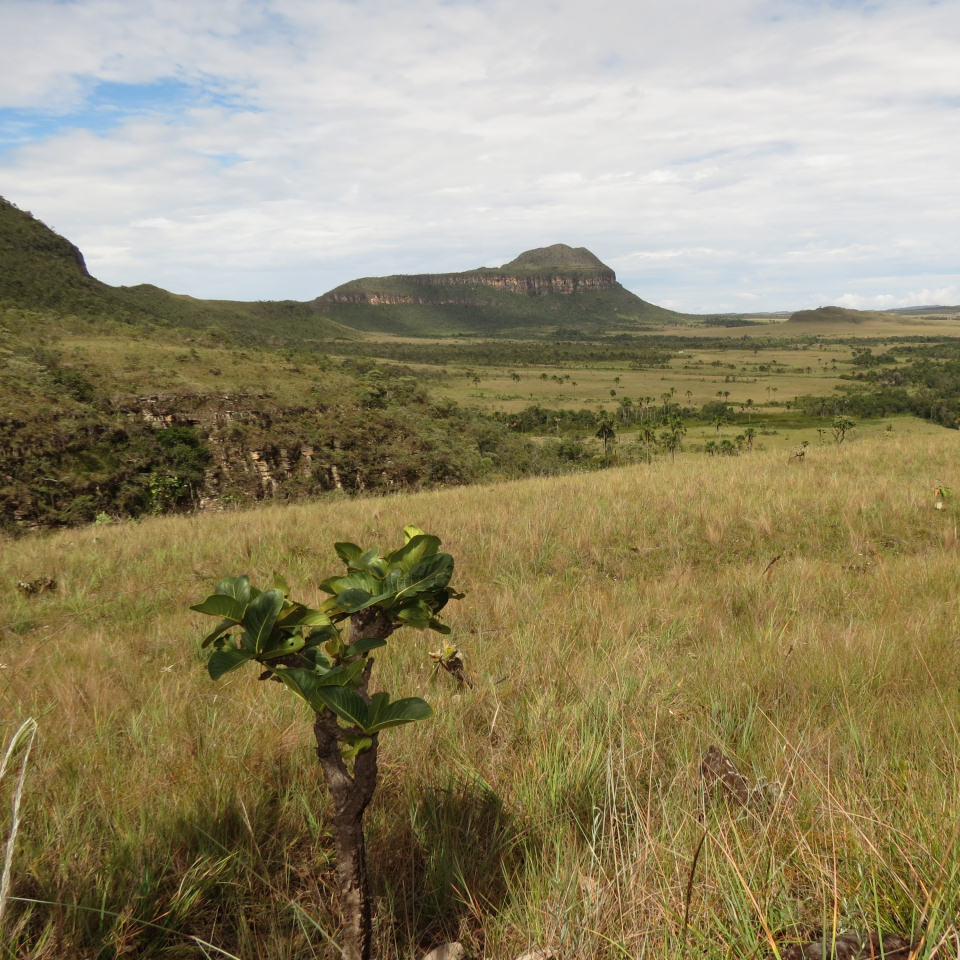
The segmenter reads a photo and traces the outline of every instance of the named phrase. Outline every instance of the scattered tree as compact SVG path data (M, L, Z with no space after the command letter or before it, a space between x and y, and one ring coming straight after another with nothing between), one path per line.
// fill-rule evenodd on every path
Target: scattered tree
M847 416L839 415L833 418L832 429L836 443L839 444L843 442L847 432L855 426L854 421Z

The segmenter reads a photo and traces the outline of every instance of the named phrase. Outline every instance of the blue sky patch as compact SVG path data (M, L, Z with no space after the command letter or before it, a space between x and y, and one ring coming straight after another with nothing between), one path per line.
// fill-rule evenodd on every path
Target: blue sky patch
M180 119L185 111L195 107L218 106L232 110L253 109L238 96L212 83L201 85L188 83L174 78L166 78L152 83L138 84L100 82L91 86L82 105L68 112L46 112L13 108L0 108L0 156L27 143L49 138L67 130L80 129L103 135L132 117L146 117Z

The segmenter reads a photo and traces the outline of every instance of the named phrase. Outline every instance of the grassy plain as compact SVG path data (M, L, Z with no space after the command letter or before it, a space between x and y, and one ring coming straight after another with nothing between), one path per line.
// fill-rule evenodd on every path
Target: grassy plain
M457 561L456 585L468 595L448 610L454 640L465 653L474 687L459 694L431 672L428 635L399 635L374 672L381 689L425 696L437 709L434 721L383 735L381 784L368 816L368 843L379 903L376 957L406 960L445 940L461 939L473 959L508 960L537 944L570 958L740 958L773 955L770 941L806 937L811 930L874 929L926 937L917 958L956 956L960 947L959 779L958 507L934 510L933 486L959 487L960 434L942 429L923 436L897 431L811 448L802 465L774 450L718 459L684 457L592 474L364 500L343 500L84 528L0 542L0 578L7 600L0 618L0 688L6 737L26 715L39 719L18 841L6 956L22 958L151 957L335 958L325 799L311 745L310 717L286 692L241 673L209 682L197 642L207 624L188 610L221 574L284 572L298 597L314 601L340 538L390 547L410 521L438 534ZM751 779L779 782L781 798L750 812L715 804L699 820L698 765L714 742L735 758ZM45 576L57 579L57 591L23 597L13 584Z
M421 361L407 360L409 367L442 380L437 392L461 403L513 413L534 403L556 408L603 407L613 411L622 397L659 397L672 389L674 402L699 406L722 395L732 404L781 404L799 394L833 394L842 373L848 373L853 344L834 340L822 343L799 336L795 341L781 340L778 323L777 346L756 347L742 337L719 346L710 330L701 347L689 331L671 330L669 336L681 338L661 348L667 357L663 365L599 359L569 360L555 364L545 359L510 362L511 341L420 341ZM378 344L383 345L383 355L389 358L391 343L417 344L409 339L380 337L368 340L365 347L376 357ZM487 342L491 358L479 363L473 350ZM449 354L451 342L464 349L463 361ZM431 352L442 343L447 348L441 359L431 359ZM332 346L330 353L350 353L350 345ZM644 347L643 337L631 342L638 350ZM874 349L883 349L886 341L878 341Z

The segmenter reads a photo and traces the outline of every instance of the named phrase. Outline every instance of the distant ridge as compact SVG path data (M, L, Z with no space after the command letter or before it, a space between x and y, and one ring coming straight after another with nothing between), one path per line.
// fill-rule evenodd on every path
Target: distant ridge
M617 282L615 272L586 248L555 244L527 251L498 268L483 267L463 272L362 278L343 284L316 299L315 304L328 316L342 324L362 330L413 335L462 333L474 335L501 334L517 331L628 329L646 325L682 322L687 317L648 303L625 289Z
M820 308L797 311L790 315L787 322L799 324L812 323L837 324L859 324L871 320L891 320L896 319L887 312L864 311L836 306L825 306Z

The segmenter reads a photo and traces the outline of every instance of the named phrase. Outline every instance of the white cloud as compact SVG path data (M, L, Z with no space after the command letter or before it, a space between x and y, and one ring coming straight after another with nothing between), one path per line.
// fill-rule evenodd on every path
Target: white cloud
M645 299L700 311L737 309L748 294L767 308L812 304L815 290L860 291L845 295L910 297L937 273L945 290L958 281L954 217L960 203L957 63L960 59L960 3L882 3L871 8L733 0L704 6L691 0L600 0L588 9L570 0L452 4L423 0L355 4L336 0L147 0L133 17L122 0L6 0L0 48L0 107L18 108L17 146L0 155L0 191L79 243L94 274L111 283L153 282L199 296L312 297L354 276L414 270L453 270L510 259L525 248L559 241L588 246ZM147 84L173 79L194 92L188 102L119 111L117 125L98 133L84 129L89 98L99 82ZM21 124L36 111L79 128L32 134ZM884 290L855 285L866 273L891 277Z

